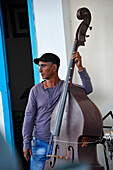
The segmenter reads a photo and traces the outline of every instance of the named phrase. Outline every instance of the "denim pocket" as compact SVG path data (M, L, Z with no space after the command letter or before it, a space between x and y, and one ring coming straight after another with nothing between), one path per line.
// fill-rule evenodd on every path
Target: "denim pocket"
M32 147L37 147L39 142L38 139L37 140L34 136L31 142Z

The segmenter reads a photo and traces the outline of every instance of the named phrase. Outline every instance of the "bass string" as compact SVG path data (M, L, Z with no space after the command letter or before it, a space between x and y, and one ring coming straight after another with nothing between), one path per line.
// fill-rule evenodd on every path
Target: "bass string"
M76 142L66 141L54 139L55 142L66 143L70 144L68 143L73 144L91 144L96 143L101 141L99 139L91 142L88 141L84 142Z

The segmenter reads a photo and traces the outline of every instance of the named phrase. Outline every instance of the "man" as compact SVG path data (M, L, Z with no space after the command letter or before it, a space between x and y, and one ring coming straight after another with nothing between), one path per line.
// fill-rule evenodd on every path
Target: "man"
M39 64L39 71L44 81L32 87L29 97L27 106L26 108L24 121L23 128L23 150L25 159L28 160L30 154L31 158L31 170L43 170L44 168L45 162L47 158L46 155L51 134L50 131L50 125L51 115L60 98L61 93L62 93L64 81L59 78L58 74L58 70L60 65L60 61L59 57L54 54L50 53L46 53L41 56L41 57L34 60L35 64ZM82 81L83 86L85 90L86 94L88 94L92 92L92 87L91 83L90 78L86 70L82 65L81 57L79 53L78 52L74 52L72 59L74 60L74 64L78 67L78 71ZM51 153L52 151L52 145L51 147Z

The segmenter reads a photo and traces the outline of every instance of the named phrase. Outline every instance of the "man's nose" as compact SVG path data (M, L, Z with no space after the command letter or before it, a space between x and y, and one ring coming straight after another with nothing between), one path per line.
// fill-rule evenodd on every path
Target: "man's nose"
M39 68L39 72L42 72L42 68L40 66Z

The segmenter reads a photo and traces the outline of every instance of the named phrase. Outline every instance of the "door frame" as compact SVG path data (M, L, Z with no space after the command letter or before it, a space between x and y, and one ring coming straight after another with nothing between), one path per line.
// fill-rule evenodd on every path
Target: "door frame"
M38 57L37 54L37 45L36 41L37 43L36 39L35 26L34 20L33 7L33 0L27 0L28 10L29 25L30 33L31 44L32 54L32 60L34 61L34 59ZM35 84L38 84L40 81L39 73L39 69L35 63L33 62L34 76L34 80Z
M5 39L3 23L2 11L1 4L1 0L0 1L0 88L2 100L3 114L4 126L3 128L5 133L4 135L6 140L9 144L12 151L15 151L14 138L13 128L12 115L11 102L11 98L9 86L8 68L7 63L7 59L6 50Z
M3 113L4 123L4 129L6 141L9 143L11 150L15 152L14 136L13 127L12 111L11 102L11 96L9 86L8 66L7 61L6 47L5 40L4 28L3 24L2 9L1 4L1 0L0 1L0 90L2 98ZM33 5L33 1L31 0L27 0L28 10L29 25L30 33L31 44L32 54L32 62L37 56L37 47L36 42L35 27L34 22ZM39 72L38 72L39 70L36 64L35 65L33 61L34 80L36 84L40 82Z

